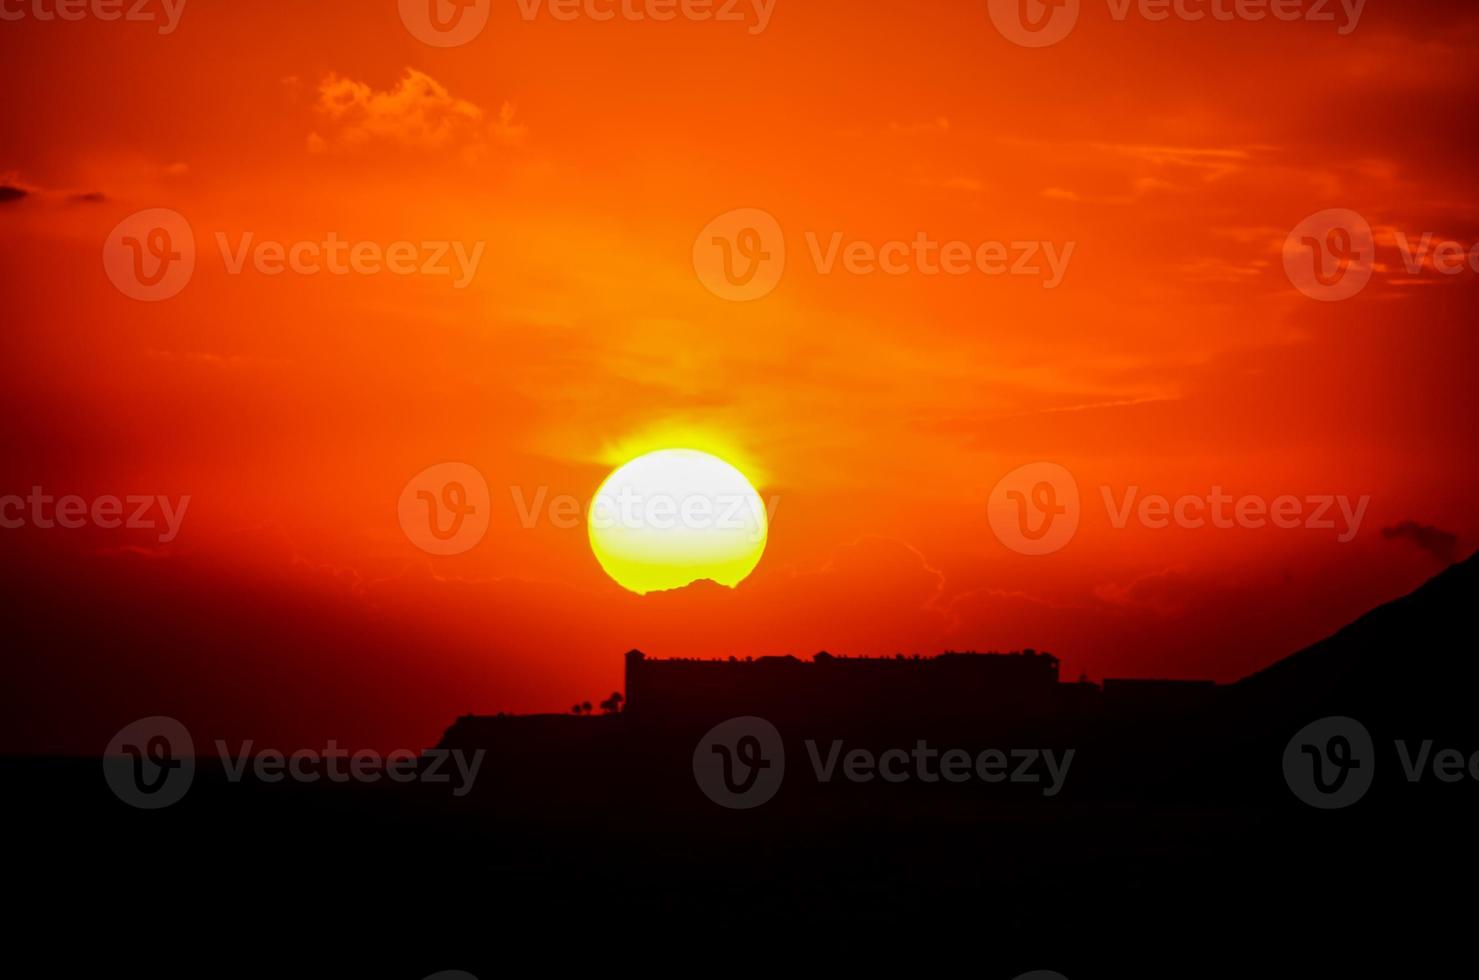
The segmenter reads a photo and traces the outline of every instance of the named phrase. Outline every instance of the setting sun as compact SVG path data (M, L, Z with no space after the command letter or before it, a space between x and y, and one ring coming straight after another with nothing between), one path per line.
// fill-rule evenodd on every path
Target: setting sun
M746 578L759 562L767 540L767 519L762 499L741 471L713 455L690 449L666 449L643 455L614 471L599 488L589 512L588 525L592 550L606 573L624 588L639 594L674 589L706 579L732 588Z

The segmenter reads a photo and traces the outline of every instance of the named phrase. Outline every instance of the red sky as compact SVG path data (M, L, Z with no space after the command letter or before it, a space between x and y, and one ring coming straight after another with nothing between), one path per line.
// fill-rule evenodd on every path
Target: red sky
M486 29L466 45L438 49L411 36L392 2L187 3L172 34L151 23L45 20L7 0L0 75L10 96L0 142L0 280L7 315L0 336L0 494L191 497L173 541L150 529L0 528L0 583L12 673L0 750L97 752L119 726L145 714L178 716L198 735L281 745L424 746L460 712L562 710L620 687L620 653L637 646L658 657L1038 648L1061 655L1065 674L1238 678L1414 586L1475 543L1475 270L1406 269L1398 241L1479 243L1474 130L1479 10L1369 2L1348 34L1331 23L1115 20L1110 4L1085 1L1072 34L1048 48L1017 47L994 28L985 2L777 1L768 23L523 18L518 3L494 3ZM746 583L635 597L605 578L579 525L520 521L519 501L591 496L607 473L637 452L679 442L720 452L778 503L764 560ZM483 251L465 289L448 276L232 273L215 236L235 247L252 241L455 242ZM1045 241L1074 248L1054 289L1040 276L823 273L807 243ZM1102 499L1144 494L1369 498L1355 535L1317 528L1114 527ZM491 488L488 533L464 554L430 557L403 534L396 503L414 474L449 460L473 465ZM715 296L694 272L694 239L713 218L738 207L763 209L783 228L787 265L773 293L747 303ZM986 503L1003 475L1041 460L1067 468L1084 500L1077 535L1051 555L1019 555L994 535ZM1280 252L1295 225L1327 207L1360 213L1377 241L1371 282L1351 299L1321 303L1291 286ZM195 234L197 268L178 296L144 303L113 287L101 256L114 226L147 207L179 211Z

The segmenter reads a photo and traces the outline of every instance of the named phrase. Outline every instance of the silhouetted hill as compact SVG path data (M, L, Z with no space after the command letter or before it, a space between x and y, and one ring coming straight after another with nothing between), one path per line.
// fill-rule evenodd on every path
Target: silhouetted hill
M489 956L510 937L601 923L643 934L711 936L716 924L808 922L842 934L861 923L948 937L986 935L983 976L1006 978L1048 964L1074 980L1127 973L1104 966L1120 949L1134 949L1134 976L1217 976L1206 957L1260 939L1270 950L1315 943L1318 976L1335 975L1326 946L1362 952L1369 937L1398 937L1406 948L1447 950L1470 927L1471 902L1453 900L1453 886L1479 872L1468 837L1479 810L1479 779L1408 781L1395 754L1395 739L1434 739L1473 758L1473 610L1479 559L1471 558L1316 644L1235 685L1166 690L1164 684L1107 685L1104 709L1057 731L971 719L913 719L839 732L822 723L777 729L783 745L763 748L779 782L752 809L727 806L731 773L703 769L705 732L643 723L642 714L461 717L441 742L478 760L476 783L464 796L435 782L230 779L223 761L202 756L186 797L163 810L133 809L113 793L94 760L0 759L0 770L21 825L10 875L22 903L21 933L82 921L116 923L131 941L154 934L167 911L172 943L196 943L190 964L214 964L252 922L310 923L303 941L369 965L332 975L414 978ZM1340 712L1369 725L1376 754L1371 792L1337 812L1306 805L1286 781L1285 750L1302 726ZM948 751L976 761L960 780L928 778L904 755L892 767L905 780L820 773L823 757L866 749L877 757L924 742L934 749L938 774ZM1043 782L987 778L978 766L997 750L1016 763L1051 752L1062 776L1050 795ZM408 941L365 940L365 922L432 922ZM863 663L758 666L759 674L917 668ZM1190 960L1168 938L1197 951Z
M1471 713L1479 692L1479 662L1473 658L1479 639L1474 612L1479 604L1479 553L1456 563L1408 595L1374 609L1327 638L1232 685L1232 701L1245 711L1257 712L1271 722L1296 717L1341 714L1398 725L1421 722L1428 726L1456 721Z

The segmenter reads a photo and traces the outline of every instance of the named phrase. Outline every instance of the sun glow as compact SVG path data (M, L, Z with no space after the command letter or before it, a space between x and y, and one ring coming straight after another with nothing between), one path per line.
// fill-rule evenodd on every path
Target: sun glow
M757 565L765 549L769 525L763 501L744 474L721 458L693 449L664 449L635 458L612 473L598 490L589 510L588 527L592 550L606 573L621 586L638 594L678 588L705 578L732 588L747 577Z

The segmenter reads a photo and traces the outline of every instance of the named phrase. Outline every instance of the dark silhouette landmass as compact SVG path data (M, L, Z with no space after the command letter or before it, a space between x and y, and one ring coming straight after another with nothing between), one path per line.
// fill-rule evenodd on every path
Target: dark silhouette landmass
M1279 725L1311 713L1343 713L1389 725L1440 725L1459 720L1468 725L1476 712L1475 697L1479 687L1479 629L1479 554L1453 565L1410 594L1375 609L1324 640L1279 661L1232 686L1238 705Z
M26 906L17 931L44 929L50 909L146 936L168 925L171 955L220 956L264 919L307 933L342 976L346 962L369 964L353 975L420 977L453 966L491 977L508 937L632 926L631 936L689 936L749 951L774 925L825 929L909 952L919 973L970 945L982 976L1008 978L1039 968L1072 977L1216 975L1229 952L1257 951L1263 967L1244 975L1336 975L1332 962L1384 939L1405 949L1404 975L1417 975L1471 926L1466 887L1478 867L1470 835L1479 813L1479 778L1409 780L1398 744L1479 753L1474 629L1479 559L1471 557L1327 638L1235 684L1134 679L1063 683L1052 655L1037 653L875 659L660 661L629 654L626 696L607 711L521 717L470 716L454 721L438 747L486 753L476 785L464 797L430 784L233 784L203 759L188 796L171 808L151 813L120 805L89 761L8 760L4 773L22 825L11 877ZM1043 782L817 779L812 758L833 746L881 752L923 743L939 750L1074 753L1058 792L1047 795ZM1375 780L1364 799L1338 811L1307 806L1287 784L1282 761L1296 731L1333 714L1358 719L1371 734ZM731 716L768 713L785 744L785 774L772 799L749 810L720 806L699 786L694 765L704 735ZM377 923L409 924L408 937L376 932Z
M1109 678L1100 685L1084 681L1062 682L1058 657L1029 649L1008 653L946 652L936 656L848 657L819 652L808 662L790 655L726 660L654 659L635 649L625 655L626 695L614 694L600 705L605 715L621 713L625 728L646 731L684 731L739 716L759 716L778 725L856 732L913 725L973 730L1014 725L1034 730L1114 717L1177 715L1209 706L1225 688L1206 680ZM473 746L517 721L515 716L467 716L457 721L442 746ZM589 701L571 710L576 719L590 714Z
M1467 652L1479 649L1473 612L1479 592L1479 554L1446 569L1411 594L1377 608L1331 636L1233 684L1188 679L1106 678L1101 684L1061 680L1058 657L1031 649L1007 653L946 652L937 656L843 657L821 651L808 662L789 655L720 660L654 659L634 649L625 655L626 689L624 708L597 720L610 738L626 732L688 735L729 718L753 714L781 726L855 733L921 726L928 731L1037 735L1077 731L1091 725L1100 736L1157 727L1167 736L1196 734L1214 741L1242 741L1258 733L1279 733L1301 718L1344 713L1383 724L1467 722L1479 682L1479 665ZM565 716L466 716L456 721L439 744L443 747L495 744L502 733L522 727L547 733L581 731L584 711Z

